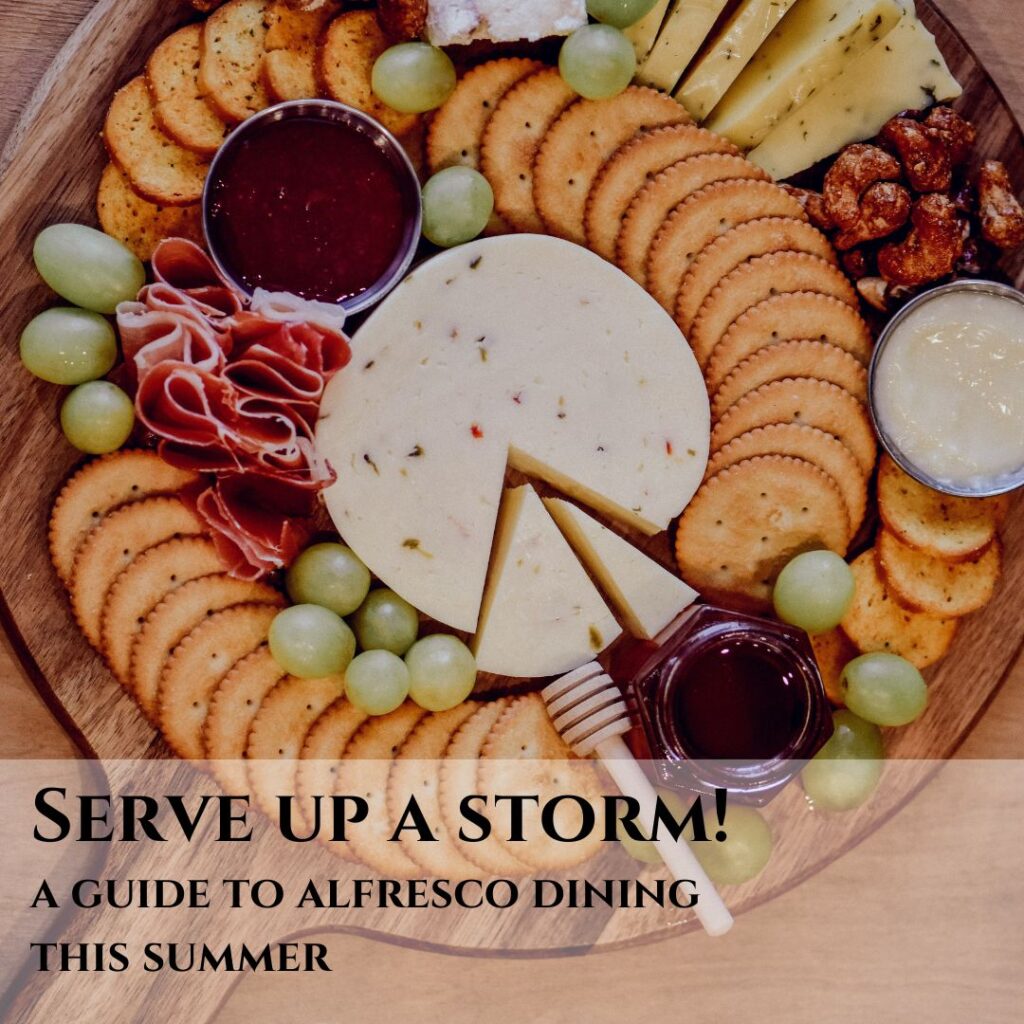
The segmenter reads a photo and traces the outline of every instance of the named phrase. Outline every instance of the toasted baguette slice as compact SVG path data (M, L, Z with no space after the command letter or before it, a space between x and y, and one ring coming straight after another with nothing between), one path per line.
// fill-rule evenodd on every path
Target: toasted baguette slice
M111 163L103 170L97 195L97 214L102 230L122 242L141 260L149 260L160 241L170 237L183 237L201 244L203 238L199 205L179 207L153 204L137 195L132 189L127 178L116 164Z
M397 136L409 133L417 125L418 115L401 113L383 103L373 92L371 79L374 62L389 45L372 11L357 10L343 13L331 22L320 45L318 57L318 71L321 83L331 98L369 113Z
M230 123L239 123L270 104L263 81L262 70L269 0L231 0L207 19L202 34L199 80L201 91L221 118Z
M271 98L276 102L316 97L318 93L315 71L317 47L319 39L327 25L342 7L338 0L329 0L313 10L297 10L283 0L274 0L268 11L268 29L264 43L266 51L263 64L264 83Z
M152 100L144 76L137 76L115 93L108 111L103 131L103 138L111 157L126 174L135 192L154 203L167 206L187 206L197 203L201 197L207 166L201 157L179 146L160 130L156 120Z
M198 82L202 25L194 24L185 27L170 35L157 46L146 65L146 78L153 101L156 120L163 131L183 148L208 157L216 153L224 138L228 127L205 100Z

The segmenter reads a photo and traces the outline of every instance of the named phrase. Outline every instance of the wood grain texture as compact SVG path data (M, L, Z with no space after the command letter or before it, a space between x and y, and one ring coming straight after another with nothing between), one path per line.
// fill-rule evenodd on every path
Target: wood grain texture
M81 218L91 202L91 186L103 157L93 135L99 114L73 99L59 115L60 134L20 132L21 143L0 206L5 227L15 226L17 241L5 267L4 306L14 313L8 322L16 323L46 302L45 290L28 284L33 278L26 258L33 233L48 219ZM66 635L66 615L44 569L33 554L49 500L69 462L49 468L46 481L37 481L39 450L64 455L61 445L51 449L54 397L46 387L25 388L25 379L5 364L5 388L22 392L17 402L5 401L4 438L18 438L19 452L7 451L9 479L20 481L17 500L3 511L20 525L4 540L3 567L19 577L11 591L19 620L38 623L25 633L34 649L44 649L51 634ZM933 707L924 723L902 734L897 749L906 756L931 750L936 736L961 735L979 708L978 694L995 683L998 672L988 670L993 649L1008 665L1020 636L1019 612L1009 597L1020 586L1021 518L1019 504L1007 537L1010 557L1001 605L972 620L959 639L954 656L935 674ZM150 749L151 731L137 727L134 710L123 701L92 657L51 643L50 664L62 666L61 680L74 678L80 693L67 699L85 719L110 721L95 741L112 756ZM119 4L117 43L106 52L91 45L83 74L89 89L104 97L139 64L149 45L163 33ZM986 92L983 123L1019 163L1019 142L1015 142L1002 109ZM613 942L632 939L650 930L649 922L630 921L628 926L611 922L594 941ZM59 149L67 151L67 139L75 134L86 157L74 166L50 165L49 155L61 138ZM816 864L780 861L786 883ZM101 3L78 32L82 40L98 29ZM850 840L872 823L850 818ZM765 896L780 886L778 877L765 878ZM985 91L981 77L972 81L970 97ZM32 177L29 169L47 165L47 178ZM162 4L160 18L171 18L177 12ZM136 40L128 54L123 50L123 39ZM831 847L823 862L836 853Z

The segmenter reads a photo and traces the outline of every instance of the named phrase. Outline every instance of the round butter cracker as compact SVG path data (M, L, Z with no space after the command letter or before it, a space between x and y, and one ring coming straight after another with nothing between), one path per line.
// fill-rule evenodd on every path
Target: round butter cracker
M703 188L716 182L731 180L764 180L766 176L762 170L740 156L723 153L710 153L680 161L658 174L636 194L624 216L616 242L615 259L618 266L641 285L646 285L646 265L655 238L673 210Z
M713 183L695 193L673 211L659 229L649 249L645 271L647 286L652 295L670 314L674 314L680 285L694 259L717 238L743 222L768 217L782 217L807 220L801 204L784 190L770 181L741 178Z
M856 581L853 603L841 623L841 628L861 653L886 652L902 656L921 670L941 659L948 650L955 636L958 621L953 618L940 618L911 611L901 606L886 586L878 570L876 554L873 549L863 552L850 564Z
M172 467L152 451L128 449L97 458L88 462L67 481L54 504L49 523L49 544L51 559L59 577L66 584L70 578L76 554L87 534L100 523L105 515L118 506L156 495L174 494L198 479L197 474Z
M824 633L811 635L810 640L828 699L836 706L844 706L844 695L842 685L842 674L845 666L860 653L840 628L837 627Z
M705 481L681 517L676 535L675 551L682 578L707 598L742 610L763 611L769 608L776 576L794 556L808 550L825 548L844 555L852 533L843 496L830 476L816 466L795 457L768 455L749 459L724 469Z
M755 257L743 263L729 274L706 298L686 335L702 368L707 366L715 347L738 318L759 303L780 294L808 291L831 296L856 309L858 305L857 293L842 271L826 260L805 253L785 252Z
M734 145L722 137L693 125L682 123L642 132L617 150L603 166L588 195L584 218L587 245L610 262L615 259L615 247L624 216L634 198L650 179L673 164L697 155L709 153L739 153Z
M763 348L788 340L807 339L828 343L849 353L865 366L870 362L873 342L869 328L856 309L840 299L814 292L802 291L770 297L752 307L735 321L715 347L705 369L709 389L713 394L737 366Z
M834 384L808 378L778 380L764 385L747 395L728 410L712 430L711 451L715 453L735 438L753 429L777 423L796 423L813 426L835 436L852 452L864 477L869 477L874 468L877 449L874 432L866 408L851 395Z
M594 181L606 161L626 142L640 131L668 124L687 123L691 120L683 107L670 97L656 90L640 86L631 86L617 96L603 100L581 100L569 107L550 128L539 148L534 169L534 200L538 213L550 233L581 245L585 244L584 215L587 199Z
M521 232L544 233L545 227L534 205L534 164L538 148L548 130L568 106L578 100L578 96L564 81L556 68L547 68L529 75L515 85L501 98L486 125L481 145L480 163L482 172L492 186L496 213L513 229Z

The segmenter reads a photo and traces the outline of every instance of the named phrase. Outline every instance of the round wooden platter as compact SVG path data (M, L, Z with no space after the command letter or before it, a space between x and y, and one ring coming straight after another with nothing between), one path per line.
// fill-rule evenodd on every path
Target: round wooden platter
M33 271L32 238L46 224L59 221L94 222L94 191L105 157L98 133L112 91L139 70L155 43L188 17L187 7L162 0L99 0L48 70L1 157L0 223L5 244L0 289L6 336L2 354L3 492L0 496L0 582L3 622L25 667L86 756L109 761L166 758L166 748L79 634L46 554L46 521L54 496L77 460L55 426L59 390L28 377L17 360L17 335L21 325L54 300ZM724 895L737 913L772 899L817 871L876 829L924 785L939 761L953 755L1022 653L1018 594L1024 581L1024 507L1017 501L1005 525L1006 570L995 602L963 623L950 656L928 673L932 700L921 721L886 738L891 758L905 759L863 810L843 816L816 815L807 808L798 785L790 787L767 811L776 826L777 849L759 879ZM386 940L470 954L548 955L648 941L694 927L692 919L669 920L662 911L593 909L578 915L444 911L440 917L419 912L327 911L279 912L271 919L278 934L263 936L264 941L303 931L331 928L359 931ZM917 6L966 91L958 106L979 128L978 152L1006 161L1016 182L1024 181L1024 136L1004 98L958 33L926 0ZM164 1020L193 1019L216 1006L233 976L214 974L180 989L182 975L159 975L133 996L117 984L95 999L150 999L158 987ZM62 997L77 1005L79 1019L92 1019L76 981L38 976L28 981L12 1020L59 1019ZM318 850L290 847L277 850L293 878L366 877L369 873ZM161 869L158 851L113 848L105 869L107 877L159 877ZM69 924L67 934L81 941L101 941L119 933L118 919L97 912ZM231 919L210 913L202 941L231 936ZM597 877L623 877L621 854L611 852ZM224 863L199 851L211 876L224 877ZM1005 269L1018 284L1024 283L1024 260ZM118 1019L140 1019L129 1006ZM193 862L189 872L199 876L205 866Z

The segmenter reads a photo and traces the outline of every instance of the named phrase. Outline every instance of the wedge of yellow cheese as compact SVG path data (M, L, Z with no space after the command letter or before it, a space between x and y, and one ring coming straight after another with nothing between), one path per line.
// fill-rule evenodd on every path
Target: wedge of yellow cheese
M666 91L672 90L710 33L729 0L678 0L666 18L656 42L638 70L637 81Z
M563 499L546 498L544 503L578 555L610 600L631 633L643 639L652 639L698 598L698 593L669 571L575 505Z
M560 675L586 663L622 633L620 627L532 487L525 485L504 492L488 589L473 646L479 670L491 673L532 678Z
M749 62L768 36L794 4L795 0L744 0L709 46L707 51L685 76L674 95L698 122L705 120Z
M749 154L749 158L777 180L785 179L840 151L846 145L872 138L891 117L906 109L922 109L933 103L954 100L963 90L951 73L933 37L914 15L906 15L887 37L854 60L840 74L780 124Z
M641 19L623 31L633 45L638 63L642 63L653 47L668 13L676 0L658 0L654 7Z
M766 41L708 119L707 126L744 149L753 148L763 140L776 125L842 72L857 57L885 37L903 17L903 8L897 0L800 0Z

